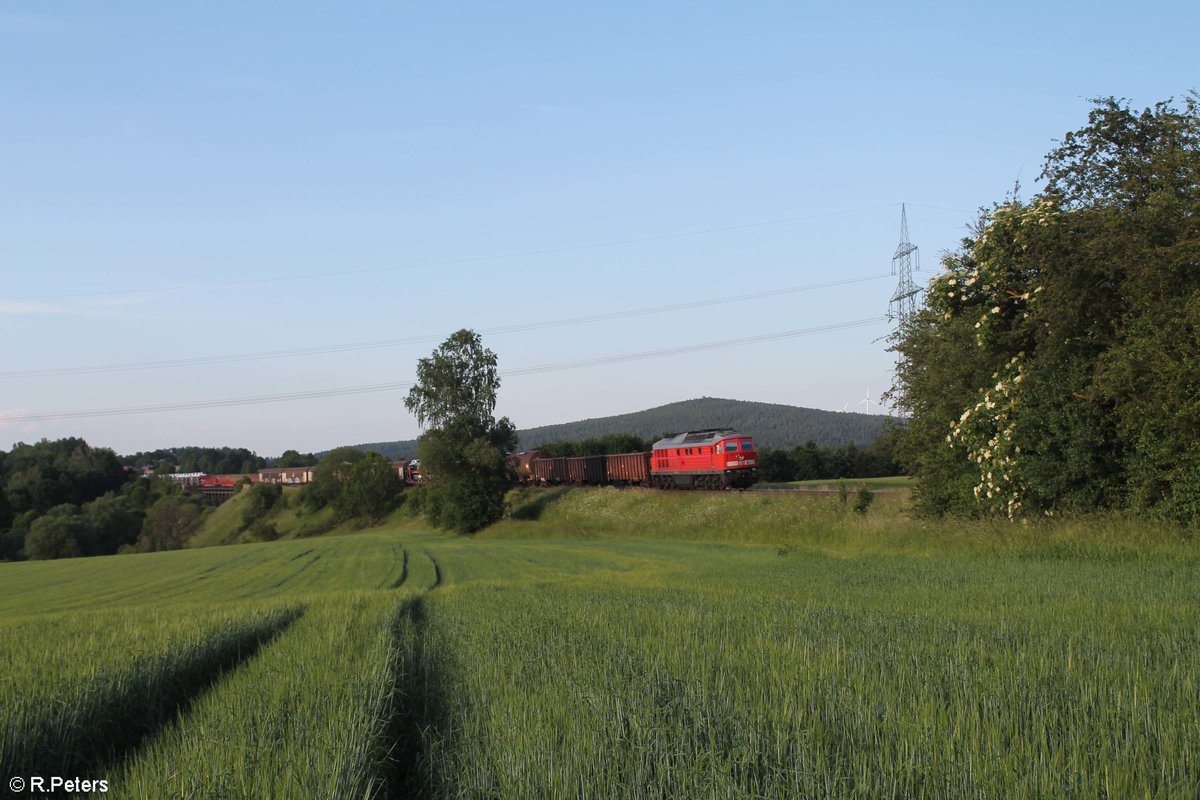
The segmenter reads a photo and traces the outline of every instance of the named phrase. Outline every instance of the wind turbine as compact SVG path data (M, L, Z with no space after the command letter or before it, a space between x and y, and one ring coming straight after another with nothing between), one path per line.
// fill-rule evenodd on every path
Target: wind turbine
M841 413L845 413L847 411L848 405L848 401L847 404L846 402L841 410Z
M866 409L865 413L870 414L870 392L868 387L867 392L865 399L859 402L858 405L866 405Z

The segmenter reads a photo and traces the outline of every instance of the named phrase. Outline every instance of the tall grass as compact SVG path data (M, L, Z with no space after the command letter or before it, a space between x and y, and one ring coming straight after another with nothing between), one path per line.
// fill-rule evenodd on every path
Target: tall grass
M7 624L0 629L0 770L7 775L71 775L102 767L137 746L219 677L222 671L235 667L285 628L300 614L296 607L265 607L185 614L133 613L112 610Z
M403 565L403 544L396 536L378 535L349 538L339 537L95 558L0 564L0 619L70 611L149 606L160 609L247 600L311 598L324 593L395 586Z
M673 578L627 586L584 578L539 586L455 584L429 595L417 655L428 686L417 771L432 796L857 797L1141 796L1189 797L1197 777L1200 647L1194 610L1180 604L1196 587L1196 576L1143 592L1141 579L1171 575L1169 570L1130 571L1125 565L1014 564L996 574L978 562L877 559L855 561L798 555L733 559L720 550L685 583Z
M115 796L276 797L1193 797L1200 782L1200 634L1198 545L1177 531L1110 518L1027 526L922 522L880 501L864 516L843 508L837 499L596 490L523 494L537 510L471 540L408 530L69 562L0 565L0 699L5 767L28 775L26 759L69 751L96 732L121 744L72 762L106 769ZM125 726L137 692L102 687L171 685L188 687L154 707L150 725ZM250 644L234 660L203 655L244 636ZM113 682L106 676L163 675Z
M1041 519L1016 524L1003 520L925 519L910 514L906 492L879 492L866 515L853 511L853 491L844 500L835 494L667 492L652 490L604 488L566 489L521 489L509 495L510 518L476 535L482 538L650 538L680 541L779 545L849 556L876 554L997 554L1030 557L1105 558L1166 557L1200 561L1200 538L1192 531L1152 521L1114 514L1096 515L1069 520Z
M259 657L230 675L191 709L187 719L163 731L153 743L135 756L113 783L116 797L361 797L375 795L384 789L392 708L393 664L392 625L399 602L394 592L356 593L315 605L289 633L263 650Z

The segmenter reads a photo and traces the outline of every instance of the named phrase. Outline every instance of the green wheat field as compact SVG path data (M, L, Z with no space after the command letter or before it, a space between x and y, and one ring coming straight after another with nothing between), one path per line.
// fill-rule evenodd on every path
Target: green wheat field
M518 495L514 517L482 537L453 539L400 521L358 534L150 554L0 565L0 777L54 775L108 779L108 797L289 798L434 797L1195 798L1200 777L1200 547L1181 533L1161 534L1115 520L1027 529L960 522L931 525L908 520L882 500L866 515L856 515L830 498L685 495L581 490Z

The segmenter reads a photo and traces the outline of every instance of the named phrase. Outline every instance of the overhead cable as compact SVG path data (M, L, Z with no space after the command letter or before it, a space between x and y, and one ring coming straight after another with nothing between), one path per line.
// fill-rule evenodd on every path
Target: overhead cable
M371 350L440 341L446 337L443 333L276 350L135 362L126 362L0 371L0 380L136 371L301 357L320 354ZM741 302L775 296L816 290L891 277L890 272L876 275L851 278L806 285L657 306L495 327L478 331L481 335L496 335L637 317Z
M414 386L414 382L396 382L235 398L204 400L114 408L73 411L44 412L10 415L0 414L0 422L15 423L120 416L249 405L404 390ZM884 315L865 319L828 325L655 350L553 363L500 371L501 378L585 368L728 348L769 341L800 337L877 324L888 321Z

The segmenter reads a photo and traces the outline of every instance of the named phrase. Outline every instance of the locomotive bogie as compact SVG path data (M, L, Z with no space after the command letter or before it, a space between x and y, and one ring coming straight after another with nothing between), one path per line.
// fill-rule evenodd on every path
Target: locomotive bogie
M652 484L656 488L669 489L694 489L715 490L747 488L757 481L757 469L738 469L698 472L690 472L676 471L655 473Z

